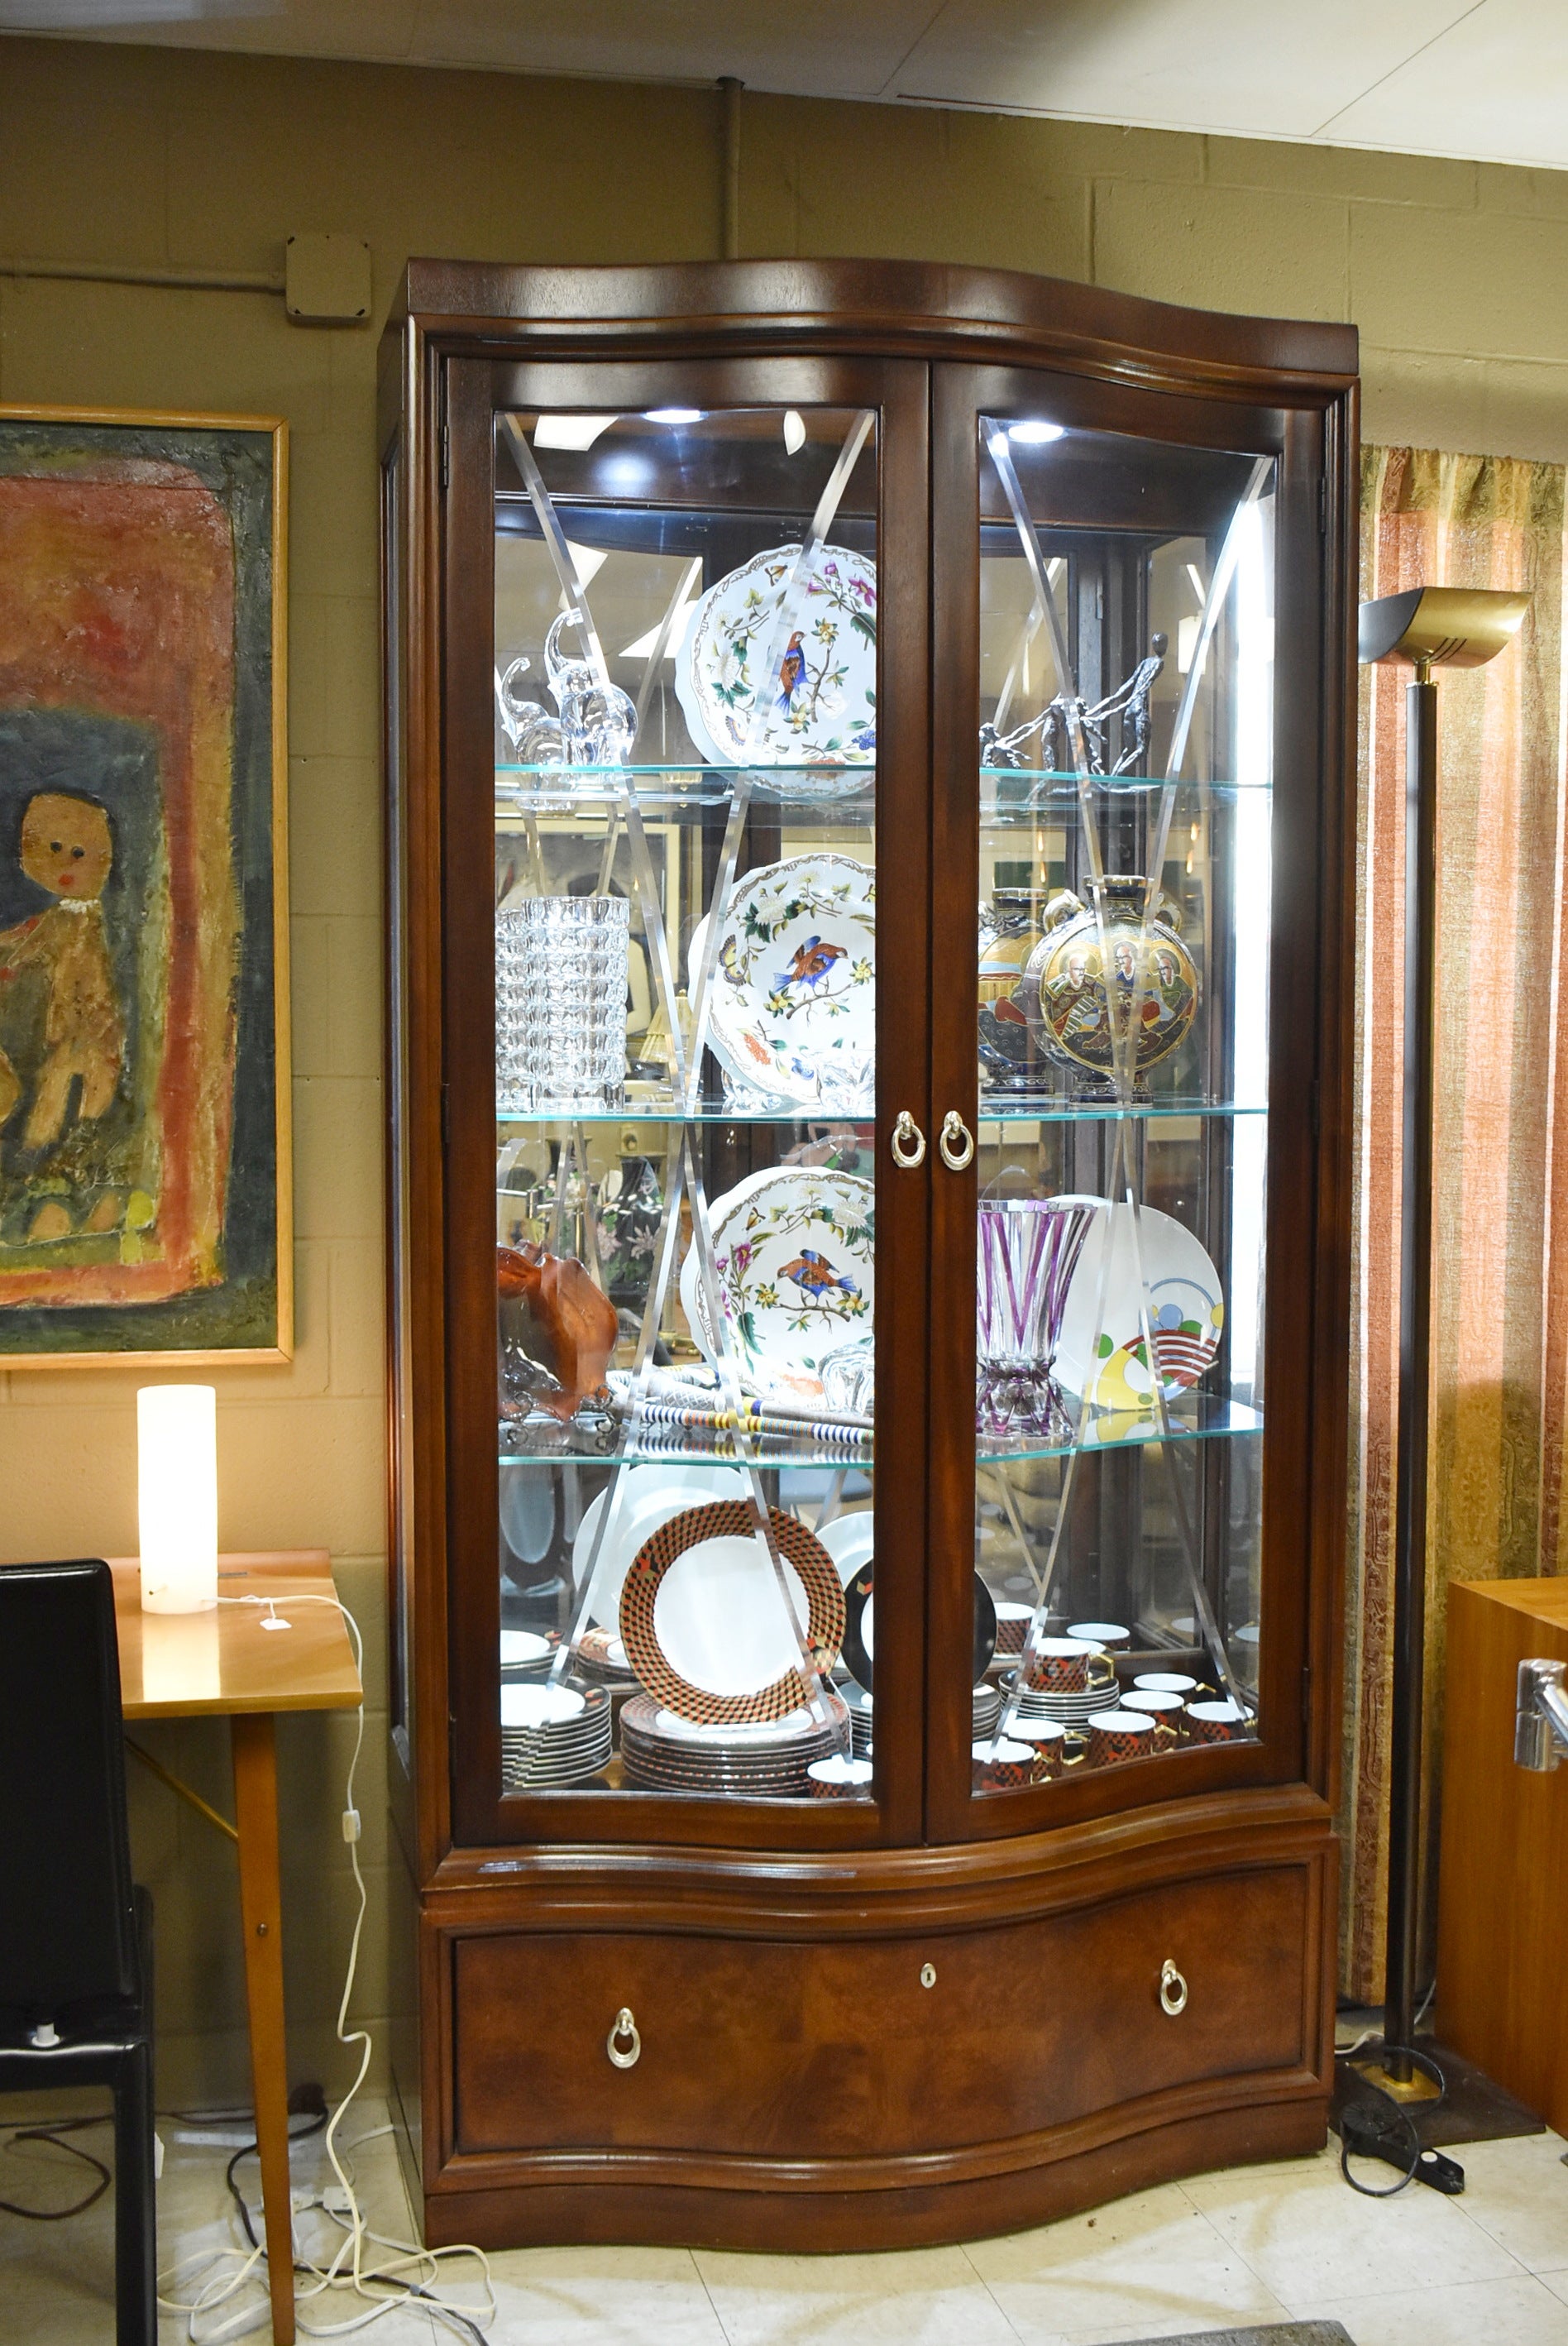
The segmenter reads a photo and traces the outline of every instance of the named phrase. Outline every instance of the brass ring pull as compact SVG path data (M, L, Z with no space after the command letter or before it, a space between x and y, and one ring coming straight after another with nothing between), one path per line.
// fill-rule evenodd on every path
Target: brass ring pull
M1166 1958L1162 1966L1159 1981L1158 1994L1161 2009L1167 2016L1176 2017L1186 2009L1188 1999L1188 1987L1185 1978L1174 1962Z
M926 1153L926 1138L908 1110L899 1111L891 1137L890 1145L895 1163L902 1169L914 1169L923 1162Z
M957 1110L949 1110L944 1119L939 1140L939 1148L943 1160L950 1170L960 1172L970 1165L975 1154L975 1139Z
M606 2051L613 2065L621 2069L628 2069L636 2065L640 2056L641 2042L632 2011L626 2007L621 2007L606 2040ZM625 2050L621 2045L621 2039L628 2040Z

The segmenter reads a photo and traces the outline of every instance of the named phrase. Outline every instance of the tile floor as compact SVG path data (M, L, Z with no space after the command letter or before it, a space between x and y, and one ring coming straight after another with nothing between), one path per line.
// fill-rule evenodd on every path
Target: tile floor
M1568 2346L1568 2174L1562 2139L1550 2136L1463 2147L1468 2190L1449 2201L1418 2187L1384 2204L1353 2196L1340 2181L1332 2148L1314 2158L1195 2178L1033 2231L946 2249L817 2259L647 2249L532 2249L493 2257L494 2346L1083 2346L1304 2317L1338 2319L1359 2346ZM108 2346L112 2339L112 2225L108 2200L76 2221L43 2227L0 2215L0 2339L12 2346ZM232 2247L239 2235L223 2190L227 2150L168 2120L159 2207L161 2265ZM382 2108L366 2103L343 2126L368 2218L378 2231L407 2239L408 2208ZM198 2320L197 2338L268 2336L260 2292L250 2289ZM382 2346L428 2346L463 2334L421 2309L399 2308L369 2332ZM0 2198L66 2194L64 2175L0 2152ZM297 2201L330 2180L317 2139L294 2151ZM339 2296L301 2311L322 2327L351 2318L353 2301ZM451 2270L452 2295L472 2302L478 2280L472 2265ZM300 2218L305 2245L338 2237L322 2215ZM165 2314L159 2346L189 2337L187 2318Z

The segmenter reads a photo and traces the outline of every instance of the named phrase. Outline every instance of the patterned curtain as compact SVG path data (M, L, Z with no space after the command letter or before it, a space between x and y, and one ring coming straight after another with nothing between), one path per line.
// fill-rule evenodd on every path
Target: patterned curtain
M1360 596L1369 599L1433 583L1529 589L1533 600L1520 639L1483 669L1438 672L1440 791L1434 1278L1427 1580L1424 1981L1431 1974L1447 1582L1568 1570L1563 1493L1568 1376L1568 906L1564 863L1565 698L1563 634L1565 555L1563 467L1514 460L1368 446L1363 454ZM1357 1209L1352 1335L1351 1504L1344 1760L1343 1985L1372 2004L1383 1997L1393 1507L1398 1374L1405 668L1380 667L1361 671L1359 775Z

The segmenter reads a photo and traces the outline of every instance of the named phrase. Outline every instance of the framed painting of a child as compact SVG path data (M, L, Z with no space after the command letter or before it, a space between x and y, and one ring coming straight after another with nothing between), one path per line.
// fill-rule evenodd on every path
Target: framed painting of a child
M292 1346L287 954L284 568L287 427L272 420L0 408L0 1368L286 1360Z

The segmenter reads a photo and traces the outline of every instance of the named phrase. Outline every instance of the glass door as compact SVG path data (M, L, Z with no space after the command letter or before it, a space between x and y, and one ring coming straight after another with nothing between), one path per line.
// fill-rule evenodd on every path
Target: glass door
M466 679L484 706L484 869L461 872L476 992L493 986L494 1049L483 1113L486 1171L469 1173L465 1260L488 1260L489 1454L465 1519L463 1607L480 1628L464 1653L458 1735L487 1784L501 1834L589 1831L659 1839L868 1839L911 1827L919 1809L919 1431L891 1504L881 1475L890 1394L920 1425L920 1346L894 1366L901 1321L912 1331L924 1297L898 1270L921 1241L919 1186L898 1188L878 1135L891 1120L884 1042L907 1093L921 1022L901 1017L924 964L918 913L901 929L925 786L918 673L899 723L885 717L913 641L890 652L883 564L889 472L885 379L864 370L797 369L769 394L766 370L602 371L586 403L579 377L539 368L509 372L493 403L485 469L490 592L484 666Z
M939 1809L971 1831L1018 1830L1023 1804L1101 1808L1259 1765L1260 1740L1299 1725L1268 1711L1299 1630L1265 1569L1268 1399L1281 1366L1270 1209L1271 1117L1281 1079L1298 1110L1309 1093L1314 1035L1298 1031L1284 1071L1276 1069L1276 585L1280 565L1280 452L1261 418L1203 416L1204 445L1081 423L1082 391L1014 374L979 384L968 412L967 541L973 558L964 716L947 733L948 755L967 760L962 871L975 885L971 933L954 954L951 1097L939 1081L938 1251L951 1229L949 1307L963 1320L950 1405L965 1432L965 1523L932 1615ZM1300 1270L1310 1239L1298 1221L1278 1242Z

